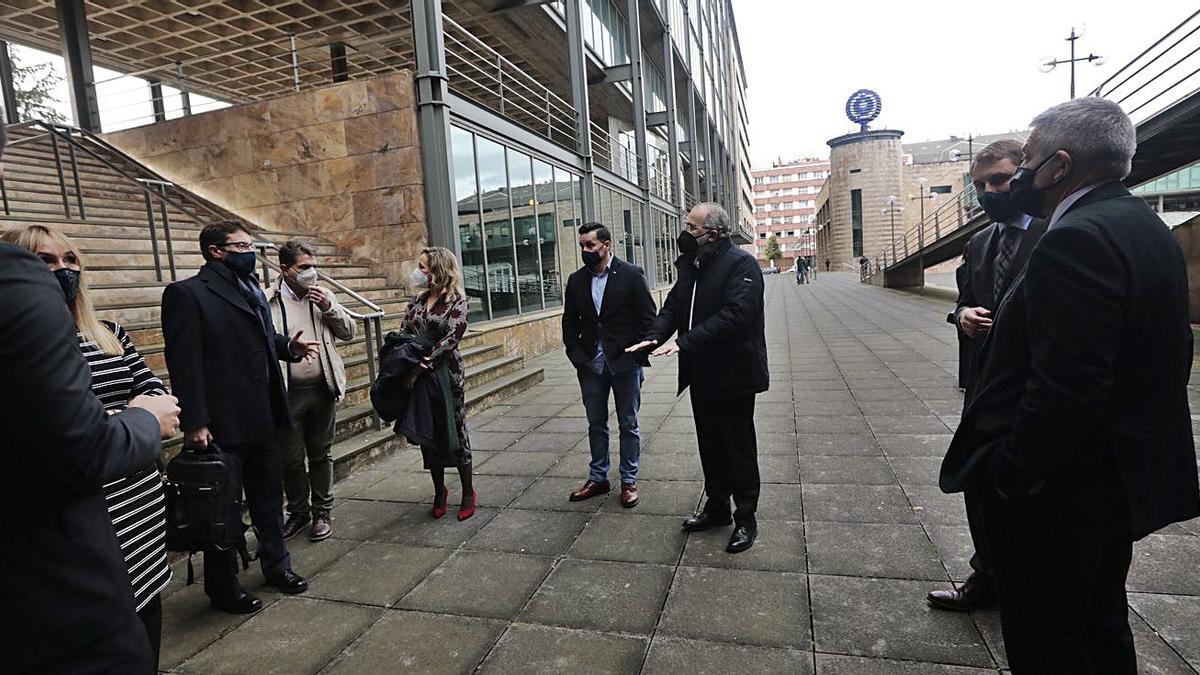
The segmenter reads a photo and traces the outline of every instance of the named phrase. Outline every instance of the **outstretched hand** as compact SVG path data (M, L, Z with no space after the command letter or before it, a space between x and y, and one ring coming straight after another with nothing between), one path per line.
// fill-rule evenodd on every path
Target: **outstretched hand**
M680 351L679 347L675 341L672 341L667 344L660 347L651 352L651 355L656 357L669 356L674 355Z
M656 340L646 340L625 348L625 353L632 353L639 352L647 348L658 344Z
M319 342L313 341L301 340L304 331L300 330L293 335L289 343L289 350L294 357L298 358L302 357L307 360L311 360L319 357Z

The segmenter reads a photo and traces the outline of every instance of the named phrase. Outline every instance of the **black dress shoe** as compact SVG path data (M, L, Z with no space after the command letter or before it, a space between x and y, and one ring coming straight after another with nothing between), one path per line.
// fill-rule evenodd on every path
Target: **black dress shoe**
M729 525L732 521L730 515L720 516L716 516L706 511L702 511L686 519L683 524L683 530L690 532L698 532Z
M266 585L275 588L281 592L287 594L297 594L305 592L308 588L308 582L289 568L283 571L266 577Z
M727 552L733 554L747 550L752 546L756 538L756 528L743 525L738 525L733 531L726 549Z
M972 575L963 585L955 589L947 590L933 590L928 593L927 602L931 607L942 610L964 612L995 607L996 602L995 593L990 581L981 581Z
M230 614L252 614L262 609L263 605L261 600L240 588L236 588L230 593L210 597L210 602L213 607Z

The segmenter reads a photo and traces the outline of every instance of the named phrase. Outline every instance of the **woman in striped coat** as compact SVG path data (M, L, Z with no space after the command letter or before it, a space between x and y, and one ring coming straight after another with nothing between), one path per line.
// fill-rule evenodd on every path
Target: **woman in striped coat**
M167 393L163 384L146 365L125 330L117 323L97 320L88 294L80 251L65 234L44 226L30 226L4 232L0 240L29 249L45 261L62 286L65 298L75 320L81 350L91 369L93 391L110 414L123 410L131 399L139 395L162 395ZM138 615L143 620L157 665L161 636L162 603L160 593L170 580L171 572L166 560L164 492L159 471L150 469L104 485L109 514L128 569Z

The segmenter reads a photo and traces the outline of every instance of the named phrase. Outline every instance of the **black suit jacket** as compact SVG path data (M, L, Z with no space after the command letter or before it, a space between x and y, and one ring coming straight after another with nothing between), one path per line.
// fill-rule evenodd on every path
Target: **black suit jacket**
M690 386L693 396L703 400L746 396L766 391L769 385L764 322L764 284L762 272L753 256L725 239L715 243L713 249L701 257L698 268L692 255L680 255L675 264L679 274L647 336L662 344L678 331L677 345L680 349L679 393Z
M218 444L226 446L254 445L274 442L277 428L291 423L280 359L294 361L288 350L289 338L276 333L268 311L265 329L262 316L250 306L239 291L231 271L221 263L209 262L192 278L171 284L163 291L162 316L166 362L171 378L171 388L181 407L181 429L189 431L207 426Z
M957 326L958 313L967 308L982 307L994 312L998 304L994 287L994 264L1000 237L1000 224L994 222L968 239L965 264L960 267L961 275L956 271L959 294L955 310L949 319ZM1026 265L1033 249L1045 232L1047 224L1046 219L1032 219L1016 252L1001 290L1002 295L1009 288ZM967 353L966 358L973 359L978 352L978 341L969 337L959 329L960 341L965 341L969 344L961 350ZM973 367L967 366L968 376L962 386L969 389Z
M941 470L941 488L949 493L973 486L988 486L1013 499L1026 500L1044 492L1063 492L1103 471L1117 470L1124 488L1133 536L1139 538L1168 524L1200 515L1200 494L1186 389L1192 362L1192 335L1188 320L1188 290L1185 263L1179 244L1145 203L1114 181L1097 187L1080 199L1037 244L1025 271L1002 300L992 329L981 350L975 384Z
M101 490L103 483L151 467L161 451L160 428L153 414L134 408L109 417L91 390L91 372L80 351L75 327L59 285L41 260L25 250L0 242L0 363L0 448L6 463L7 519L0 560L0 652L4 671L23 672L55 665L67 671L87 669L71 657L83 647L129 627L136 619L130 582Z
M623 350L642 339L654 319L656 308L642 269L613 257L599 314L597 314L591 293L592 273L584 266L570 275L567 282L562 320L563 342L569 359L576 367L580 367L595 358L598 342L602 344L608 366L615 373L627 372L638 366L648 367L647 353L627 354Z

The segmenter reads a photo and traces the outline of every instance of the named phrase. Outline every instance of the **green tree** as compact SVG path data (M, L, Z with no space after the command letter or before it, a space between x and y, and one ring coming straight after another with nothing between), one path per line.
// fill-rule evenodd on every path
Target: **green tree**
M763 257L770 261L771 265L777 267L778 265L778 261L783 257L776 235L772 235L768 237L766 246Z
M17 117L22 121L34 119L63 124L69 122L55 106L56 99L53 92L64 79L54 68L53 63L42 63L23 66L18 57L17 50L9 49L13 71L14 87L17 104Z

